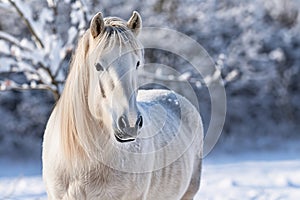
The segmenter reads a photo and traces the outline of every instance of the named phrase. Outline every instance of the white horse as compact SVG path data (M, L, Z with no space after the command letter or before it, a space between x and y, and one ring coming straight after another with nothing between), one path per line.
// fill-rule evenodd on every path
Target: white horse
M80 40L72 61L70 71L62 94L50 117L45 132L43 146L43 176L49 199L75 199L82 200L86 199L115 200L168 200L193 199L199 188L200 181L203 131L201 119L197 110L184 98L171 91L165 90L137 90L137 69L143 65L143 48L137 38L142 26L141 16L134 11L128 22L115 17L102 18L101 13L96 14L91 21L90 27Z

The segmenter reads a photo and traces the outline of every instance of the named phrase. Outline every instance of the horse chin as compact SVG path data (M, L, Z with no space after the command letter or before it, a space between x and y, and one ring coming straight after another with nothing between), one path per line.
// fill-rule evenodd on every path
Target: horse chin
M115 131L114 135L117 141L121 143L125 143L135 141L136 138L130 137L129 135L121 133L120 131Z

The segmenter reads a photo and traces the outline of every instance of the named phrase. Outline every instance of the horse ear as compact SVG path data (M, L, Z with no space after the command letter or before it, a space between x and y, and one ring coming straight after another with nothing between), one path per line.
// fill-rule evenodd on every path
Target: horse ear
M104 30L104 23L102 15L99 11L93 18L90 25L90 29L91 35L92 35L94 39L95 38Z
M131 17L130 18L127 23L127 27L132 30L132 32L136 35L138 35L142 27L142 20L140 15L137 11L133 11L133 13Z

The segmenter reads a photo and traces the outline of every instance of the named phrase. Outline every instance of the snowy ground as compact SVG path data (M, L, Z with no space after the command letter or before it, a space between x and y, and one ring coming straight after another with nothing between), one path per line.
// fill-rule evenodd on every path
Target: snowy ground
M17 159L19 160L14 159L14 160L7 158L1 158L0 161L0 200L36 200L47 199L46 197L45 188L42 181L41 174L41 165L40 161L36 160L27 160Z
M243 153L233 157L226 155L222 158L209 158L204 161L203 177L200 191L198 194L196 199L223 200L271 200L300 200L300 155L297 159L296 153L294 156L290 155L286 158L276 152L264 152L259 156L257 156L252 153Z
M201 189L197 195L196 199L239 200L255 199L256 200L273 200L277 199L300 200L300 163L299 148L293 151L277 150L260 150L248 151L240 153L233 152L215 151L208 156L204 160ZM0 158L0 200L37 200L46 199L45 189L41 177L41 166L40 161L30 161L12 160L5 158Z

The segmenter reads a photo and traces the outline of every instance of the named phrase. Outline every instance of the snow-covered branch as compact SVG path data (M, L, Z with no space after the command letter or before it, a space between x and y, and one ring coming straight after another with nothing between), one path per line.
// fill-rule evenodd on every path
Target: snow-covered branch
M31 51L31 49L21 44L21 43L18 39L11 35L5 32L1 31L0 32L0 40L4 40L14 45L15 45L23 50Z
M20 84L15 82L15 81L8 79L7 79L3 81L0 81L0 91L9 90L29 90L27 89L36 90L50 90L53 94L55 99L58 99L59 97L59 95L56 89L56 88L50 86L46 84L40 84L34 81L32 81L28 84Z
M197 87L199 88L204 85L207 85L208 83L209 82L205 83L206 82L202 79L199 79L199 77L195 78L196 77L192 77L192 75L190 72L186 72L180 75L181 76L170 75L166 75L158 73L154 73L143 70L143 71L139 73L139 77L144 80L152 80L154 83L159 82L165 83L166 82L177 82L178 84L183 83L188 83L186 82L193 84ZM215 81L217 80L213 80L211 81Z
M31 23L30 22L26 17L23 12L20 8L18 4L15 2L19 2L18 1L10 0L8 0L10 4L11 4L13 8L14 7L21 18L25 23L28 29L34 38L35 41L38 48L44 48L44 45L42 41L37 34L35 29L33 28Z

